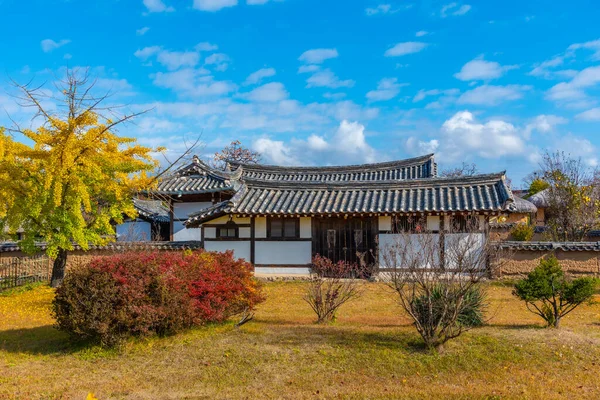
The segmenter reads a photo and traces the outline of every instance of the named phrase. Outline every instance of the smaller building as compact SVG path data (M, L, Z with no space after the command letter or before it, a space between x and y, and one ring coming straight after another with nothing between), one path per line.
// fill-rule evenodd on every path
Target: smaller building
M116 226L116 234L118 242L137 242L160 241L169 241L169 230L170 222L169 209L159 200L147 200L134 198L133 202L138 215L136 219L126 219L123 223Z

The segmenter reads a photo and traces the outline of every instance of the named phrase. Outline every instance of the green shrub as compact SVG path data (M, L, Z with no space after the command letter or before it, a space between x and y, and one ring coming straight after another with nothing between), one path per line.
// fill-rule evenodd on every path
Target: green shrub
M516 241L530 241L533 237L535 232L535 228L533 225L524 223L519 223L512 228L510 232L511 238Z
M202 251L189 253L161 252L134 252L99 258L70 272L57 290L53 305L58 328L78 339L96 340L105 345L113 345L130 336L164 335L178 332L189 327L207 322L220 322L236 314L247 313L264 299L261 288L252 275L251 266L246 262L234 259L232 253L212 253Z
M551 255L541 260L539 265L524 279L516 282L513 294L525 302L528 310L544 319L548 327L552 326L558 328L562 318L584 302L589 302L594 294L595 284L594 280L589 278L581 278L573 280L568 280L565 275L555 256Z
M415 306L413 310L418 323L425 327L434 327L444 323L446 319L451 318L452 314L456 313L457 317L455 323L458 327L469 328L480 326L484 324L484 314L487 307L487 302L484 289L479 285L472 286L465 292L460 295L454 295L462 290L458 287L453 287L440 283L428 294L424 293L414 299ZM448 299L453 299L452 304L448 304Z

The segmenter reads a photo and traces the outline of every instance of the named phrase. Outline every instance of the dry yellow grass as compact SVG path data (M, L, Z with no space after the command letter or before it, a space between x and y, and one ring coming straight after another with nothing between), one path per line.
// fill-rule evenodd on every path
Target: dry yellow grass
M301 298L305 284L289 282L267 284L268 300L261 307L253 321L236 330L231 324L199 328L173 337L130 341L117 350L69 344L65 335L53 329L49 309L53 291L45 287L0 298L0 399L83 399L92 391L99 400L110 399L288 398L292 399L313 398L529 398L533 399L572 398L600 399L600 306L582 306L566 318L562 330L541 329L541 322L510 295L510 287L490 286L490 325L469 332L448 344L443 355L424 352L418 337L386 288L380 284L368 283L363 297L343 307L335 325L314 326L311 311Z

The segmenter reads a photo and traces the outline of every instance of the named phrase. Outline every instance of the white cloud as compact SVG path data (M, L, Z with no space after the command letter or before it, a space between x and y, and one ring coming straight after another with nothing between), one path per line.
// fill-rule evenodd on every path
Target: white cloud
M183 67L193 67L197 65L199 61L199 54L195 52L183 52L162 50L158 53L157 57L157 61L161 64L165 66L170 70L174 70Z
M238 87L230 81L215 81L213 77L205 74L209 71L201 69L186 68L172 72L159 72L153 75L153 84L159 87L170 89L182 96L193 97L212 97L225 95L235 91Z
M299 163L295 157L291 154L292 150L282 141L272 140L268 138L258 138L253 144L253 149L258 152L272 164L281 165L298 165Z
M445 18L450 15L455 16L460 16L464 15L470 11L471 7L470 5L466 4L459 6L456 2L452 2L443 6L440 12L440 17Z
M142 49L138 49L134 54L134 56L144 61L160 52L162 47L158 46L148 46L150 47L145 47Z
M211 12L215 12L225 8L236 6L239 2L236 0L193 0L193 8L198 10Z
M406 86L408 84L403 84L397 83L397 78L384 78L379 81L376 90L370 91L366 94L366 98L371 102L380 101L384 101L392 99L398 95L402 86Z
M277 74L274 68L263 68L261 69L256 71L250 74L246 79L244 83L246 85L250 85L259 83L265 78L271 77Z
M380 4L373 8L366 8L365 12L367 16L372 16L378 14L385 14L391 11L391 5L389 4Z
M356 83L352 80L340 80L338 76L329 69L325 69L315 73L309 77L306 81L307 83L306 88L317 87L323 87L332 88L351 87Z
M325 47L320 49L314 49L308 50L301 54L299 60L308 64L320 64L329 59L337 58L339 55L335 48L326 49Z
M299 73L305 73L318 71L320 68L320 66L318 65L303 65L299 67L298 72Z
M421 89L415 96L414 95L413 102L419 102L425 99L426 97L433 96L443 95L448 96L455 96L459 94L461 92L457 89L453 89L441 90L438 89L426 90Z
M403 43L398 43L391 48L386 51L384 55L387 57L394 57L401 56L414 53L417 53L425 49L429 44L422 42L401 42Z
M346 93L339 92L335 93L327 92L323 94L323 97L327 99L338 100L343 98L346 97Z
M525 91L531 90L531 86L521 85L509 85L503 86L487 85L483 85L464 93L458 98L458 103L461 104L484 105L491 106L499 104L505 101L510 101L519 99L523 97Z
M569 121L567 119L559 116L551 115L540 115L535 117L531 122L527 124L524 130L524 135L527 139L534 130L542 133L546 133L554 131L557 125L565 124Z
M205 65L214 65L214 69L218 71L225 71L228 67L230 59L226 54L222 53L214 53L206 58L205 61Z
M468 155L491 159L495 159L511 155L523 154L527 146L515 125L499 120L493 120L486 123L478 123L470 111L460 111L442 124L440 138L427 141L423 141L416 137L409 138L407 142L408 149L413 153L425 153L437 151L442 159L450 161L463 160Z
M418 155L422 155L427 154L436 153L439 147L439 140L434 139L427 141L422 141L415 137L409 137L405 143L407 151L411 154Z
M71 42L72 41L68 39L64 39L57 42L51 39L43 39L40 44L43 51L43 52L47 53L59 48Z
M567 69L558 70L554 68L564 65L565 56L556 56L552 58L541 63L535 65L529 75L533 76L540 77L547 79L568 78L572 78L577 74L577 70Z
M576 73L570 82L562 82L555 85L547 91L546 96L548 99L573 107L585 107L596 102L594 100L589 98L586 92L586 90L594 87L600 83L600 66L596 66L586 68Z
M193 48L197 51L202 52L206 51L207 52L214 51L218 49L218 46L214 44L212 44L208 42L202 42L200 43L199 43Z
M465 81L482 80L487 80L499 78L507 71L518 68L518 65L511 65L503 66L496 62L488 61L484 60L481 56L468 62L462 67L460 72L456 73L454 76L458 79Z
M143 0L143 3L146 8L148 12L152 13L157 12L172 12L176 10L172 7L168 6L161 0Z
M576 50L583 49L591 50L593 52L592 57L593 60L600 60L600 39L590 41L583 43L579 43L573 44L568 47L567 51L575 52Z
M580 120L587 121L600 121L600 107L596 107L583 112L576 115L576 118Z
M415 33L416 38L417 37L422 37L429 34L429 32L427 31L422 30Z
M285 90L285 86L279 82L271 82L258 87L254 89L250 92L244 96L250 101L261 102L278 102L286 99L289 97L289 93Z
M367 143L365 132L365 126L357 122L351 122L343 119L333 134L328 137L312 134L306 140L300 139L292 139L289 143L264 137L256 140L252 145L253 149L261 153L268 163L284 165L295 165L326 164L333 165L337 164L366 163L374 162L378 160L376 151Z
M136 30L136 35L138 36L142 36L146 34L150 29L149 27L144 27Z

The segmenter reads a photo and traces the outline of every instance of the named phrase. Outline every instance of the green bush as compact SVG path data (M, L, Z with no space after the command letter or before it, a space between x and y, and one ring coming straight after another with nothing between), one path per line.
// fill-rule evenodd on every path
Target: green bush
M568 280L565 275L555 256L551 255L541 260L539 265L524 279L516 282L513 294L525 302L528 310L544 319L549 327L559 328L561 319L581 304L591 301L595 287L594 279L587 278L581 278L573 280Z
M530 241L533 237L535 232L535 228L532 224L520 223L515 225L510 232L511 238L516 241Z
M456 324L462 328L470 328L480 326L484 324L484 316L487 305L487 301L484 289L480 285L472 286L462 294L460 287L452 287L442 283L434 287L429 294L424 293L417 297L414 301L415 306L413 310L418 323L425 327L427 326L434 327L444 323L446 319L451 318L454 313L457 313ZM448 304L449 300L453 304Z

